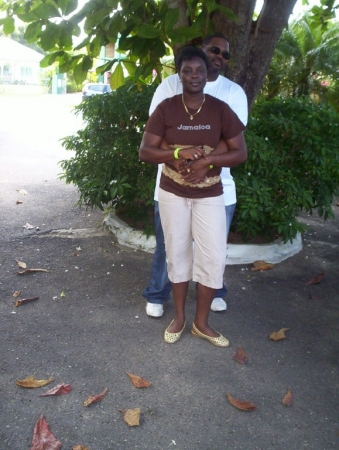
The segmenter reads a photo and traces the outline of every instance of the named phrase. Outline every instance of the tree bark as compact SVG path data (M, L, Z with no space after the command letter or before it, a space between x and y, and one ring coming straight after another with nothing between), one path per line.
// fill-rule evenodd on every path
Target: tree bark
M214 14L212 20L216 32L221 32L228 37L230 44L230 50L232 57L228 65L226 76L241 85L247 94L250 109L263 84L277 43L285 26L287 25L289 17L292 12L297 0L265 0L259 16L256 21L252 21L256 0L219 0L218 3L232 10L238 18L237 23L228 19L219 11Z

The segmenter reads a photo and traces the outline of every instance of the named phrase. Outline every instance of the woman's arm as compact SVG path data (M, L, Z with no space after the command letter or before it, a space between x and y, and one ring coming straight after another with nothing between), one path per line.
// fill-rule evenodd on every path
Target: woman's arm
M159 164L173 161L175 151L172 149L160 148L162 140L162 137L160 137L148 132L144 132L139 151L139 157L140 161L155 164ZM175 153L180 159L191 160L193 161L201 157L206 159L206 155L200 147L188 147L190 148L181 149Z

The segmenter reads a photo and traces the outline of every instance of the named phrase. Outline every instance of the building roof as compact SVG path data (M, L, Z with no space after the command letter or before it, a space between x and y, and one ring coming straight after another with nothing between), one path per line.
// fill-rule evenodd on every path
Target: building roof
M9 62L12 61L21 61L40 62L44 56L40 53L21 44L7 37L1 36L0 39L0 60L5 60Z

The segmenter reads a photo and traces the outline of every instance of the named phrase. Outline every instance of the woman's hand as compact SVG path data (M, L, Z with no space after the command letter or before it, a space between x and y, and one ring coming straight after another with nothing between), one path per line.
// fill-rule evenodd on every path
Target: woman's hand
M206 158L206 154L205 153L201 147L193 146L194 147L182 148L178 153L178 155L180 159L189 160L194 161L199 159L200 158Z
M190 183L195 184L199 183L205 180L207 174L210 169L209 164L208 158L204 157L206 158L201 158L195 161L186 161L180 163L180 167L178 171L181 175L183 180Z

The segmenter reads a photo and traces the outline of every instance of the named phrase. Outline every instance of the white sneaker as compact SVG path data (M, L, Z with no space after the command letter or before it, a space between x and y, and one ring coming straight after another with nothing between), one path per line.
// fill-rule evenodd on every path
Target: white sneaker
M164 311L163 305L162 304L158 304L147 302L146 303L146 313L148 316L155 317L160 317L163 315Z
M219 297L217 297L213 299L210 309L215 312L225 311L227 309L227 305L225 301L221 298Z

